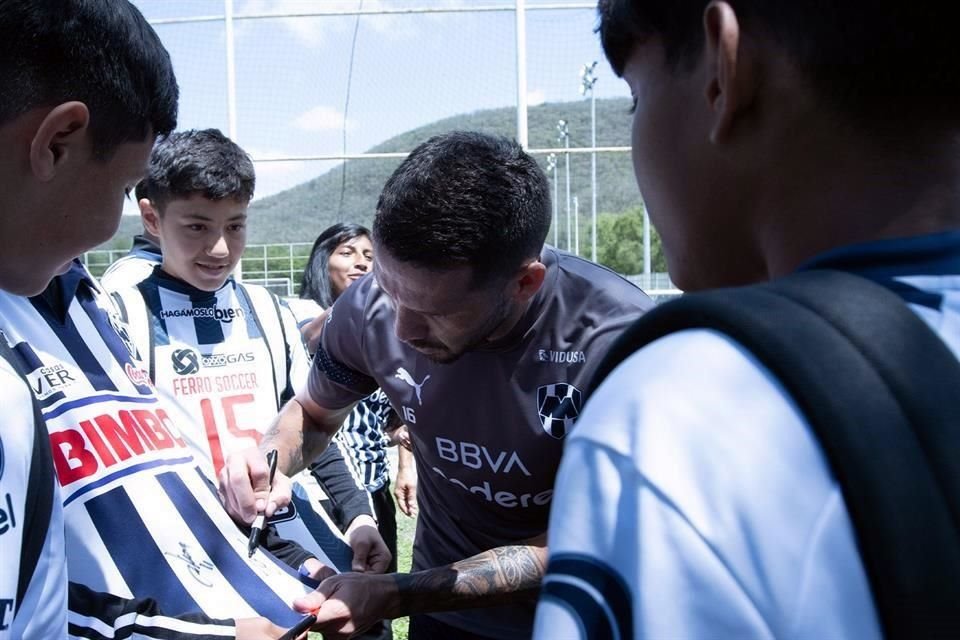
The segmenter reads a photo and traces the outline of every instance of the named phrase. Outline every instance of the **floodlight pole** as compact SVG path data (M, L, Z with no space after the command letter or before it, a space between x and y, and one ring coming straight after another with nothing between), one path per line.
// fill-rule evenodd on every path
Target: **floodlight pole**
M570 165L569 142L569 130L567 120L561 119L557 123L558 137L558 141L563 142L566 150L565 153L566 211L566 236L567 252L572 251L571 208Z
M550 153L547 157L547 168L548 172L552 172L553 189L552 208L553 243L554 247L558 247L558 224L558 200L557 161L557 157L555 153Z
M574 253L579 256L580 247L579 232L579 202L577 196L573 196L574 226Z
M228 135L231 140L237 141L237 110L236 87L235 50L234 25L234 5L233 0L224 0L225 51L226 57L227 105ZM243 280L243 262L242 258L238 261L233 273L235 280L239 282Z
M525 150L528 146L527 59L526 7L526 0L515 0L515 16L517 83L517 141Z
M591 202L592 230L592 243L591 260L597 262L597 199L596 152L597 143L596 138L596 115L594 86L597 80L594 74L598 62L593 60L592 64L583 66L580 73L581 83L580 90L582 95L590 94L591 110L591 184L592 198Z
M645 204L643 202L643 218L644 224L643 228L644 266L644 272L648 277L648 287L652 287L649 281L649 279L651 272L651 232L650 234L651 224L650 219Z

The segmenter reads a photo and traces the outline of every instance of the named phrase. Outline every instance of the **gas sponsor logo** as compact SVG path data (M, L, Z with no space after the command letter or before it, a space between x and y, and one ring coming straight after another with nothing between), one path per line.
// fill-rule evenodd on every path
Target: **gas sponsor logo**
M54 466L61 483L65 487L129 460L148 455L155 451L187 447L169 416L163 409L123 409L101 414L56 432L52 432L49 436Z
M221 322L230 323L237 319L241 319L245 317L245 311L241 308L198 307L194 308L189 308L165 309L160 312L161 319L178 318L203 319L213 319Z
M173 351L171 355L171 363L176 374L181 375L188 375L195 374L202 368L221 368L237 364L254 363L256 358L253 352L201 354L191 348L181 348Z
M255 362L255 355L251 352L243 353L221 353L206 355L201 355L201 365L206 368L219 368L235 364L250 363Z

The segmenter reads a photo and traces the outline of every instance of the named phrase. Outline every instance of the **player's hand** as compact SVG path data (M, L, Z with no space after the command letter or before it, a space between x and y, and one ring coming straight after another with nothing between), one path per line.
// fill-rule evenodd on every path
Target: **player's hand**
M393 491L399 509L408 517L414 517L418 514L417 495L417 475L415 467L411 464L399 466L395 484Z
M274 477L272 491L270 487L269 468L264 454L254 446L233 453L228 457L220 474L219 495L227 511L236 522L249 525L260 511L264 511L268 518L278 509L287 506L291 500L292 486L290 479L278 470Z
M344 640L385 618L404 615L400 612L392 612L390 608L397 598L398 590L392 574L344 573L327 579L313 592L294 601L293 608L302 613L316 613L317 622L312 629L323 633L324 640Z
M236 636L237 640L275 640L281 637L286 630L278 626L263 618L236 619ZM306 634L304 634L301 638L306 638Z
M388 549L377 528L376 522L368 515L359 515L351 522L344 534L353 552L352 570L364 573L382 573L386 571L392 559L392 555Z

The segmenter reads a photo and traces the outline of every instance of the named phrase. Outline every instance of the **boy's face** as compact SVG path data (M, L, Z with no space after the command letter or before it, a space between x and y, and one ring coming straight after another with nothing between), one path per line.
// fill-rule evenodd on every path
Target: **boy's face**
M21 295L33 295L42 291L53 277L66 271L73 259L112 237L119 224L125 191L131 189L143 173L153 142L153 135L144 141L120 144L106 162L93 157L89 145L73 151L69 162L63 162L57 169L57 178L42 185L42 197L24 200L27 213L14 222L14 228L3 232L7 236L2 243L0 259L0 288Z
M622 73L635 99L631 141L635 176L651 218L660 235L671 278L685 291L744 284L765 278L766 270L757 241L769 220L763 217L764 211L777 212L759 200L758 189L784 171L783 164L789 155L780 156L782 147L771 135L777 131L756 114L755 92L760 84L748 63L741 63L741 56L755 62L760 54L739 45L740 31L730 8L726 12L716 9L704 39L713 42L690 63L675 68L667 62L661 38L655 36L636 42Z
M662 239L670 273L681 289L697 288L690 273L697 270L691 262L705 257L696 247L702 234L713 235L716 230L703 214L717 207L704 197L710 178L703 154L710 154L703 144L706 135L696 107L705 102L696 73L683 70L673 71L665 62L663 50L656 37L635 47L624 68L624 79L628 84L636 104L632 119L632 154L635 176L652 220Z
M176 277L201 290L214 291L223 285L241 258L246 242L246 220L248 203L231 199L212 201L199 194L193 194L189 198L172 200L165 206L161 215L154 209L150 212L144 212L144 222L148 230L160 239L163 257L162 268L167 274Z

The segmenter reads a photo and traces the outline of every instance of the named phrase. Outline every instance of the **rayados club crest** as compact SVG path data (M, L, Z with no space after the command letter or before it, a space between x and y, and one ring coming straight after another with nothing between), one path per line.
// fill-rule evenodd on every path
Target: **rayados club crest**
M544 430L554 438L561 439L568 433L579 414L582 406L582 395L580 390L568 383L556 383L538 387L537 400L538 411Z

